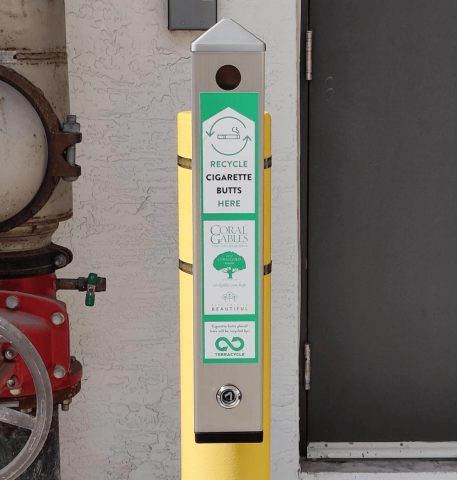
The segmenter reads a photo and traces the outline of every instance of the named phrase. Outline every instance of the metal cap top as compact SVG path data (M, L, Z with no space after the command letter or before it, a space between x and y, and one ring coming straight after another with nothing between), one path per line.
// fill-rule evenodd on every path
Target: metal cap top
M262 52L266 50L265 43L260 40L237 23L230 19L223 19L193 42L191 43L191 52Z

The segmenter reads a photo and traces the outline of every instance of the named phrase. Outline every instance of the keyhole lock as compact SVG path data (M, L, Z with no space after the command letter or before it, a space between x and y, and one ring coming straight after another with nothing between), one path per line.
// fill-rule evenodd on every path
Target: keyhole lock
M216 396L217 401L221 407L226 409L230 409L234 408L240 404L242 397L241 391L235 386L230 384L226 384L219 389Z

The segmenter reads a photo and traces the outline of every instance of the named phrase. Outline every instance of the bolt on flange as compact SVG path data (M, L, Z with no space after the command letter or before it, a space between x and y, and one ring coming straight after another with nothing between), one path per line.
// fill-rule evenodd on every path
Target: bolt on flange
M65 321L65 317L61 312L57 312L53 314L51 318L52 323L57 326L62 325Z
M8 360L11 360L15 358L17 354L16 350L12 348L8 348L4 353L4 357Z
M69 399L63 400L62 405L61 403L61 408L63 412L69 411L70 405L72 403L72 399L71 398Z
M53 376L57 379L61 379L65 377L66 375L66 370L63 366L59 365L56 365L53 371Z
M62 254L58 254L54 259L54 265L58 268L62 268L66 266L67 264L67 258Z
M12 310L16 309L19 305L19 299L15 296L8 296L6 299L6 303L5 301L7 308L8 308Z
M6 383L7 387L11 389L12 388L16 387L18 383L18 379L14 374Z

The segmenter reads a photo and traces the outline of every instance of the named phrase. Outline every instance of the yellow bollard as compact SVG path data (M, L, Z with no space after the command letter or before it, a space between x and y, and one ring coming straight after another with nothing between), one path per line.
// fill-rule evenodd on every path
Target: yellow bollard
M264 156L265 160L264 179L264 263L265 267L264 290L264 381L263 404L263 423L264 439L262 444L195 444L194 423L194 383L193 374L194 370L193 343L193 290L192 267L193 256L192 241L192 147L191 111L178 114L178 191L179 231L180 330L181 376L181 476L182 480L270 480L270 395L271 351L270 347L271 313L270 307L271 299L271 116L265 112L264 121Z

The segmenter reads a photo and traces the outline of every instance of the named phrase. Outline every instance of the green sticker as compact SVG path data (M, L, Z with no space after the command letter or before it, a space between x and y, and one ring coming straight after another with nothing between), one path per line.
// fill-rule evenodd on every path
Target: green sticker
M201 123L201 195L202 261L203 363L258 363L259 259L258 243L259 235L258 212L259 207L258 178L258 120L259 102L258 93L200 93Z

